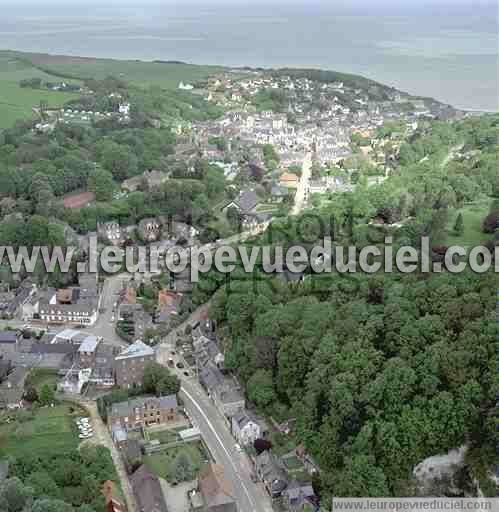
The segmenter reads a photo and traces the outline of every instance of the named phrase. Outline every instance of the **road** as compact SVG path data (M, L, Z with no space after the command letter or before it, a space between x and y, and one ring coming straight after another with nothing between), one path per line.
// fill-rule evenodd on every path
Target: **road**
M187 412L193 424L198 427L202 434L204 440L218 464L224 468L226 478L232 482L240 512L272 512L272 507L270 499L264 490L262 484L251 482L251 469L246 454L238 452L235 447L235 440L231 435L227 425L222 417L211 401L194 380L190 381L184 378L182 382L182 387L180 394Z
M116 334L115 329L116 313L114 310L114 304L118 302L118 293L123 288L124 284L132 278L131 274L121 273L107 278L104 282L101 294L100 312L96 323L92 326L86 328L84 331L102 337L107 344L123 347L129 344L123 340Z
M272 504L261 483L254 483L251 479L251 465L245 453L240 453L235 446L236 442L229 431L228 424L201 387L192 371L186 373L185 362L175 346L177 335L183 332L187 324L193 325L200 319L209 306L209 303L200 307L190 316L188 320L167 336L157 350L157 361L166 367L170 358L174 360L175 366L172 370L181 380L181 388L180 395L191 421L201 432L204 440L217 463L223 467L226 475L233 484L240 512L272 512ZM175 368L177 362L184 362L184 367L180 369ZM173 350L176 355L171 355Z
M293 207L291 211L291 215L298 215L303 209L305 205L308 198L308 194L309 184L311 176L312 166L312 155L309 151L305 157L302 166L302 173L296 191L294 203Z

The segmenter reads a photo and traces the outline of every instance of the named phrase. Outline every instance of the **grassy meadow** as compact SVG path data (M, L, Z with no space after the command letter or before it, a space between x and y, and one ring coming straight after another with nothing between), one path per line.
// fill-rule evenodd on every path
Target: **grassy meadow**
M77 432L74 420L78 415L78 411L71 413L70 406L65 404L52 407L46 407L35 409L33 415L25 410L18 413L4 413L0 418L0 459L4 456L22 457L24 455L42 455L46 453L62 452L69 449L75 449L79 443Z
M222 68L214 66L205 66L177 63L165 63L134 60L97 59L93 58L27 53L18 55L30 62L40 71L71 78L83 80L88 78L103 79L109 76L120 78L132 84L145 87L158 86L167 89L176 90L180 81L189 82L205 79Z

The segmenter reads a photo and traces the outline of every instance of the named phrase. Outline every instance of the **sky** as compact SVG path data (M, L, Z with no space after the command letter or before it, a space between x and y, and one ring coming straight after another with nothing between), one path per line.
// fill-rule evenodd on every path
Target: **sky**
M243 5L247 6L253 4L258 5L278 3L283 4L308 5L312 3L321 4L325 3L331 6L346 7L363 7L388 6L398 10L413 7L424 7L429 8L443 6L451 8L454 7L463 6L479 8L483 6L498 6L498 0L334 0L334 3L329 0L295 0L271 0L270 2L261 0L144 0L71 0L71 4L79 6L88 6L93 5L122 7L131 5L135 6L148 4L175 5L182 4L203 5L203 6L227 4L230 5ZM18 6L27 5L51 5L64 4L67 8L68 4L67 0L2 0L3 6L13 5Z

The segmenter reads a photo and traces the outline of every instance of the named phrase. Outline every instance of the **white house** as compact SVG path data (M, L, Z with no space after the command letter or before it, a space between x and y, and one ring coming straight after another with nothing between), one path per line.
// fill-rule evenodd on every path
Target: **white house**
M260 426L258 422L250 417L246 411L242 411L232 417L231 425L233 434L238 443L245 446L253 443L256 439L260 438L262 434Z

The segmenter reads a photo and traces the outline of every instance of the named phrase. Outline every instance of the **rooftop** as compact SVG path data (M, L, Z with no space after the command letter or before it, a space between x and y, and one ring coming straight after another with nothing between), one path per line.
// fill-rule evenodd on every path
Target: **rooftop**
M121 360L129 358L153 356L155 353L153 349L140 340L137 340L131 345L117 356L115 360Z
M78 350L80 353L84 352L86 353L95 352L100 340L95 336L91 335L85 338L81 344Z

